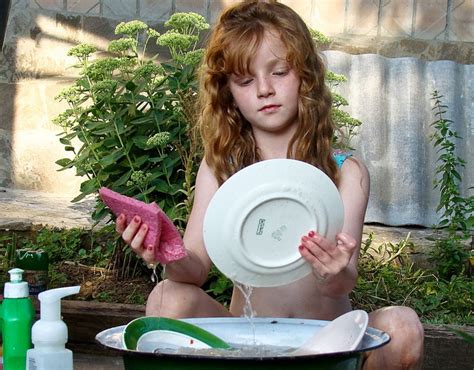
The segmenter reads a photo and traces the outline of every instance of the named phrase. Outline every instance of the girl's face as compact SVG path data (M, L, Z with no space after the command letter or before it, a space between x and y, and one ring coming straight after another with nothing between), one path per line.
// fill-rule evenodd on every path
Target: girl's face
M300 83L300 79L286 61L287 50L276 33L267 31L263 39L251 61L248 74L244 75L232 74L229 80L229 87L237 107L251 125L255 136L260 134L294 132L298 117L298 99Z

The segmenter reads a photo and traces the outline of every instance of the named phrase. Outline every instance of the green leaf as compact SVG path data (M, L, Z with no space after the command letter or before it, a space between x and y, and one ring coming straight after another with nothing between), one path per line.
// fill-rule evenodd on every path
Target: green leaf
M55 163L62 167L66 167L68 168L72 167L73 163L74 163L71 159L67 158L64 158L57 160Z
M114 121L115 127L116 125L117 134L120 135L124 134L125 128L124 122L122 118L120 117Z
M119 178L119 179L113 182L113 188L115 189L126 183L130 178L131 174L134 171L130 170L126 172Z
M85 195L91 194L97 191L98 189L98 184L96 179L94 178L95 179L90 179L85 181L81 183L80 188L81 192Z
M144 155L140 157L135 159L133 163L134 167L139 168L141 168L146 162L147 164L148 159L148 155Z
M113 133L115 132L115 128L114 126L109 124L109 125L100 129L95 129L91 130L91 134L92 133L95 135L104 135L108 134Z
M164 193L168 193L169 189L169 187L167 183L163 180L159 179L153 182L153 183L156 189L161 192Z
M103 167L107 167L118 162L119 160L120 159L125 156L125 154L122 149L117 149L117 150L106 156L102 158L99 162Z
M135 125L142 125L148 123L153 123L153 119L151 116L147 115L148 116L138 117L140 118L135 118L129 122L132 124Z
M128 89L130 91L135 91L136 87L137 89L137 84L136 84L132 81L128 81L125 85L126 89Z
M438 225L438 226L442 227L447 225L449 222L449 220L448 219L444 219L440 221Z
M77 79L76 84L81 87L82 87L86 90L90 90L90 84L88 79L87 78L83 78L78 80Z
M142 94L140 94L135 97L135 98L137 102L148 102L146 103L150 102L150 97L146 95Z
M134 144L139 148L144 150L148 148L147 143L147 142L149 138L148 136L134 136L132 139Z
M82 193L80 194L71 200L72 203L75 203L80 201L85 198L88 194Z

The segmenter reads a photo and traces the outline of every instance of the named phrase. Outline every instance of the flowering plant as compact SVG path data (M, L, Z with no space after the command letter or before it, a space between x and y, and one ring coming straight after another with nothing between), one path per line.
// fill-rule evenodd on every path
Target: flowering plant
M120 38L110 42L108 48L109 56L94 59L95 47L87 44L81 44L69 50L68 55L78 58L79 76L73 85L63 90L56 99L68 102L68 108L53 120L64 129L59 140L73 156L56 161L62 169L75 168L77 175L86 177L80 188L81 194L73 200L79 200L105 186L119 192L148 202L156 201L162 208L179 226L184 227L192 199L193 183L197 160L201 153L196 134L196 122L195 103L197 86L195 72L203 54L202 49L197 48L200 32L210 27L202 16L194 13L174 13L164 25L169 28L163 35L138 20L119 24L114 31ZM152 40L170 51L171 61L158 62L157 56L150 58L146 56L147 47ZM99 221L107 212L101 202L97 202L93 217Z
M337 130L334 137L333 146L338 149L345 150L351 150L351 140L358 134L358 128L362 125L361 121L353 117L342 108L349 106L348 101L341 95L337 92L338 86L346 82L347 82L347 77L341 74L334 73L333 71L328 70L326 73L326 83L331 92L332 98L332 118ZM326 36L322 33L314 29L310 29L311 35L316 45L320 48L331 43L331 39Z

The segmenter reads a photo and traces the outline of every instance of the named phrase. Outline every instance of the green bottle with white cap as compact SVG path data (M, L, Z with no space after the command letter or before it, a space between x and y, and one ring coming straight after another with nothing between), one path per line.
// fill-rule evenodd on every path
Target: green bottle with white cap
M4 370L22 370L26 369L26 358L27 350L32 347L31 336L31 330L35 315L35 311L31 300L29 297L29 290L28 283L22 280L23 270L16 268L9 271L10 277L10 282L5 283L4 292L4 299L0 308L0 314L3 343L3 362Z

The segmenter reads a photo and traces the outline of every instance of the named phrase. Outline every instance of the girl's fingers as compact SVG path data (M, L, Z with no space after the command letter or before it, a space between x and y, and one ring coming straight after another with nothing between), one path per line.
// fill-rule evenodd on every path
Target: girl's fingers
M137 232L133 238L130 244L131 249L140 257L147 263L155 262L154 253L154 246L148 246L144 245L144 240L148 231L148 225L142 223Z
M126 225L126 219L125 215L121 214L116 221L116 231L122 235L122 239L130 246L134 253L135 253L147 263L151 263L155 261L154 254L154 246L145 246L143 243L145 239L146 235L148 231L148 225L142 223L140 216L135 216L130 223L131 224Z
M313 272L317 278L318 277L320 280L324 280L328 277L329 272L328 268L316 257L303 245L299 245L299 250L301 254L306 261L312 265Z
M317 233L314 231L310 231L306 237L307 238L308 238L316 244L321 248L328 253L332 253L335 247L334 242L335 241L330 241L330 240Z
M154 254L154 248L153 246L149 246L147 247L143 246L142 251L141 257L147 264L156 262Z
M330 274L336 274L347 266L355 249L356 245L355 239L351 236L342 232L336 236L336 242L332 241L332 242L313 231L310 231L309 233L301 238L301 243L300 252L305 259L313 266L313 270L319 275L324 277Z
M126 218L124 214L120 214L117 218L116 220L115 229L117 233L122 234L124 231L127 225L126 224Z
M327 245L325 247L320 244L321 239L315 236L311 237L307 236L303 236L301 239L302 245L304 245L307 249L309 253L310 253L320 261L323 263L328 262L331 258L327 251L328 248Z
M139 216L135 216L132 220L126 227L123 231L122 234L122 238L127 244L131 245L132 241L137 233L141 224L141 219Z
M130 243L129 244L134 252L141 256L143 251L142 252L143 246L143 242L148 231L148 226L145 224L141 224L138 230L134 235Z
M299 249L300 253L305 260L312 265L313 265L316 263L320 263L319 261L311 252L306 246L306 245L303 244L299 246Z

